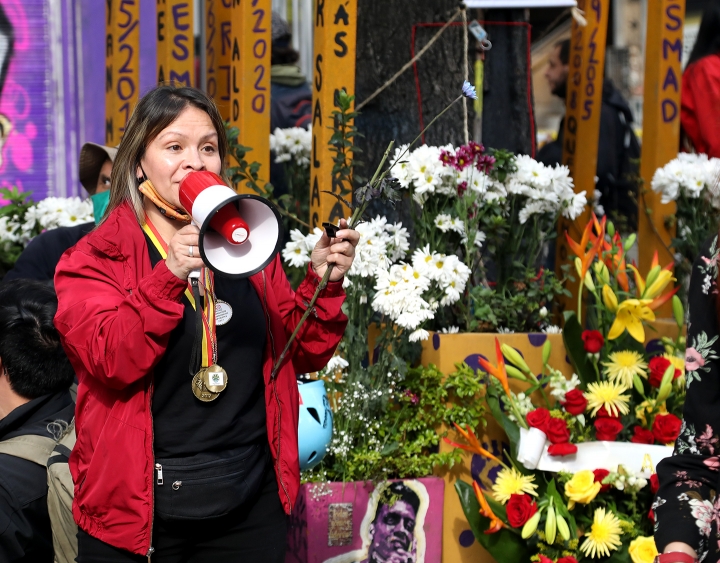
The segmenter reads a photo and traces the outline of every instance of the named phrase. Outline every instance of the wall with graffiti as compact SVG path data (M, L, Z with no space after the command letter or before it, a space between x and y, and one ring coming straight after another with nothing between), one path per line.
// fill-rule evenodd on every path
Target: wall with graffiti
M42 195L53 192L53 179L57 173L54 152L53 102L51 92L53 80L50 55L51 35L46 0L0 0L0 187L16 186L24 191L32 191Z
M16 186L23 191L30 192L36 201L48 196L86 196L78 181L78 155L83 142L105 143L105 3L97 0L0 0L0 187ZM155 80L154 25L155 1L123 0L127 4L139 4L141 12L140 33L143 56L140 62L140 93L151 87Z

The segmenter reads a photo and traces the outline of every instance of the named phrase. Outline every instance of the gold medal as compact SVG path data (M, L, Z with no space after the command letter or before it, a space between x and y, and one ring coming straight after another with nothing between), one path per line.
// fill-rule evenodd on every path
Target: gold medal
M211 392L219 394L227 388L227 374L225 370L217 364L213 364L213 365L202 370L202 379L206 389Z
M198 399L204 402L210 402L216 399L220 394L208 390L203 380L203 376L207 368L203 368L193 377L192 384L192 392Z

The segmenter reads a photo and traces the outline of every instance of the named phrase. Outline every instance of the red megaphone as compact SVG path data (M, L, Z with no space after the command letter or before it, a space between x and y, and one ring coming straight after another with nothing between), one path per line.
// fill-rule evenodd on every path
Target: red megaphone
M201 225L207 216L214 211L218 204L237 194L217 175L209 171L190 172L181 182L179 188L179 197L181 204L197 223ZM216 210L208 225L220 234L231 244L238 245L248 241L250 230L247 224L241 217L235 205L224 205Z

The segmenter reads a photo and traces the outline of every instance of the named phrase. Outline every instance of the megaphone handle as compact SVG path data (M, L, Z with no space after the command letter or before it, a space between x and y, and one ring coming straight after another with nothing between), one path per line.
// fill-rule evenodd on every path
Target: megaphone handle
M201 269L194 269L189 273L188 278L190 280L194 278L195 279L199 279L201 273Z

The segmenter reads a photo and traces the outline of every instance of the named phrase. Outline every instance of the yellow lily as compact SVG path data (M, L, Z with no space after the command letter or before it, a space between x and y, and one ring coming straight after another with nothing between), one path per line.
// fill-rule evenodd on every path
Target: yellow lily
M612 340L617 338L622 335L625 330L637 341L644 343L645 337L645 333L643 321L655 321L655 315L649 306L652 300L648 299L627 299L621 303L618 307L615 319L608 334L608 339Z
M617 297L609 285L604 285L602 289L602 296L603 302L609 311L615 313L618 308L618 301Z

